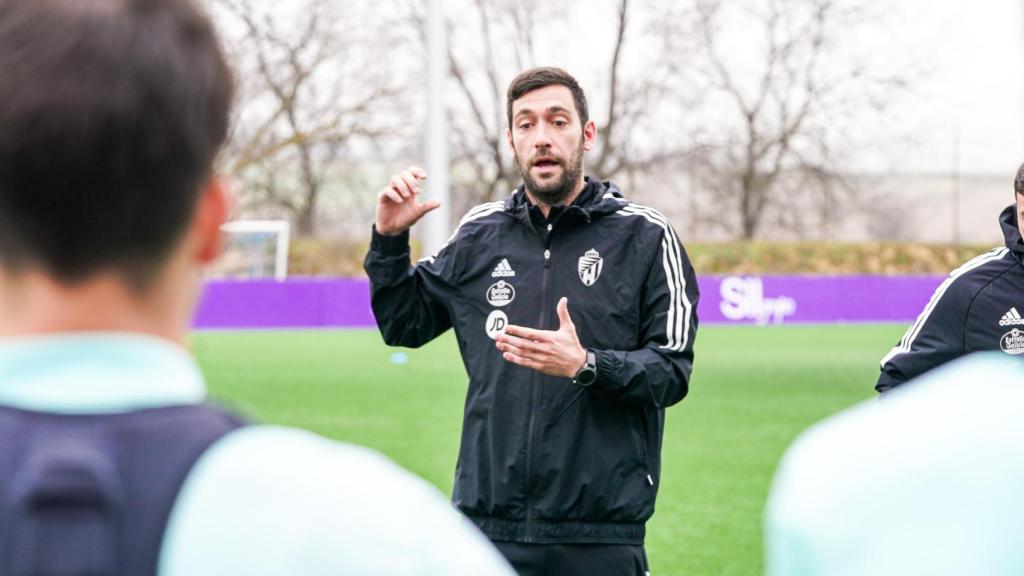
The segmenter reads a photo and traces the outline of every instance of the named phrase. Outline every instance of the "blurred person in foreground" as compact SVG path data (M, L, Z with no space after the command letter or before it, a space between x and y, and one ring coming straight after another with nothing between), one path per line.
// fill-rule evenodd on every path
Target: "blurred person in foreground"
M978 351L999 351L1011 355L1024 354L1024 275L1024 226L1024 164L1018 170L1014 183L1015 204L1005 207L998 218L1006 244L973 259L954 270L936 290L927 305L899 342L881 361L881 372L875 388L880 393L896 388L908 380L961 356Z
M203 376L185 348L186 330L199 291L202 267L217 256L229 202L224 183L210 173L228 129L233 83L211 24L192 0L0 0L0 439L0 570L5 574L114 574L137 575L265 574L504 575L512 571L477 530L431 488L374 453L285 427L247 426L235 416L207 404Z
M694 272L673 228L659 212L627 201L616 185L584 176L583 155L594 146L597 130L588 116L584 92L572 76L558 68L536 68L522 72L510 84L506 99L507 143L524 182L507 199L478 206L467 214L448 243L435 255L411 266L408 230L437 203L417 199L425 173L415 168L396 175L378 195L376 220L366 266L372 285L372 305L386 343L417 348L453 327L469 378L460 451L452 500L494 542L522 576L642 576L649 571L643 542L661 479L661 448L666 409L685 398L692 370L698 293Z
M1024 574L1024 420L1020 415L1024 400L1024 362L1001 353L987 352L956 360L887 394L885 402L869 401L819 423L799 437L786 454L777 472L766 511L767 572L770 576L859 575L883 576L930 575L969 575L1004 576Z

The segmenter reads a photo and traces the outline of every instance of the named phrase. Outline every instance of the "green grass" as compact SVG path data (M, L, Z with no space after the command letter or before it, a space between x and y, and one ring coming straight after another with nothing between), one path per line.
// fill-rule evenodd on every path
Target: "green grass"
M702 327L697 341L696 366L688 398L669 410L663 452L663 475L656 514L648 526L647 548L654 575L748 575L762 572L761 515L774 469L787 445L809 424L872 395L879 360L905 329L895 325L849 325L845 326ZM396 350L385 347L375 331L300 331L296 332L207 332L193 334L192 347L204 369L215 398L259 420L307 428L330 437L373 447L450 494L467 379L453 338L446 336L420 350L408 350L408 363L395 366L388 359Z

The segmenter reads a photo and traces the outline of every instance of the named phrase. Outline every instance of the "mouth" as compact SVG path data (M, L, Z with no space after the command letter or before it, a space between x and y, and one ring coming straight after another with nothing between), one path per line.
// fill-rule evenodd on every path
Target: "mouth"
M549 158L542 158L533 162L533 166L542 170L552 169L561 165L557 160Z

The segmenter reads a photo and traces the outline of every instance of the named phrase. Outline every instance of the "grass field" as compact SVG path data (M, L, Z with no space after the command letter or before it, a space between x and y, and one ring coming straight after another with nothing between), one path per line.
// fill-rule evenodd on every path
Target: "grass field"
M702 327L696 343L696 366L688 398L668 411L663 454L663 476L656 514L648 526L647 546L653 575L750 575L762 572L761 516L774 468L787 445L804 428L823 417L872 396L878 361L906 328L894 325L846 325L842 326ZM421 350L410 350L405 365L388 362L395 349L386 348L375 331L301 331L293 332L202 332L192 336L192 347L204 369L214 397L260 420L308 428L330 437L373 447L449 493L456 459L466 378L453 338L449 334Z

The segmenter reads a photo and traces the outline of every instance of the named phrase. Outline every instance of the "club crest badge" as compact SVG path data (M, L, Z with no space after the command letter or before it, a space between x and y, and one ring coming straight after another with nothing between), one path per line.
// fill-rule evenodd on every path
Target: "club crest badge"
M598 280L603 268L603 259L596 250L591 249L578 259L578 271L580 279L585 286L591 286Z
M512 302L515 297L515 290L513 286L502 279L488 287L486 297L489 304L496 307L502 307Z

